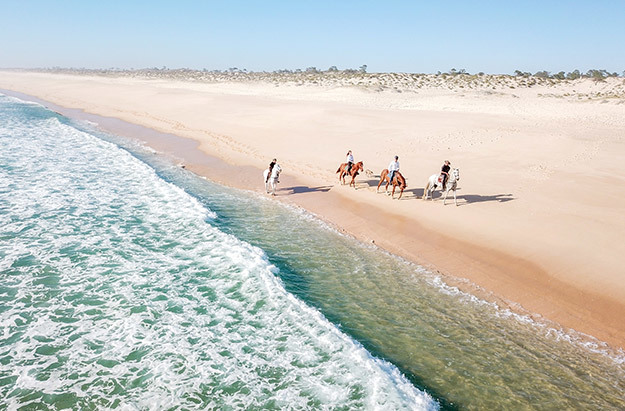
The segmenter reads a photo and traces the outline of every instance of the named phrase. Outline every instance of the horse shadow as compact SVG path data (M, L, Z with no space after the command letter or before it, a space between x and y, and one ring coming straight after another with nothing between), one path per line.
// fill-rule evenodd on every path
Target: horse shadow
M493 201L502 203L505 202L512 201L516 199L512 194L506 194L486 195L486 196L475 194L464 194L457 196L458 200L464 199L464 203L457 205L463 205L475 203L486 202L491 202Z
M380 176L373 175L372 177L364 181L364 184L368 185L365 187L367 188L376 188L379 182L380 178Z
M413 189L408 189L404 190L404 193L411 193L417 198L422 198L424 194L424 188L415 188Z
M282 192L287 191L289 192L286 194L299 194L315 192L328 192L333 187L329 185L324 186L315 187L301 186L296 186L280 188Z

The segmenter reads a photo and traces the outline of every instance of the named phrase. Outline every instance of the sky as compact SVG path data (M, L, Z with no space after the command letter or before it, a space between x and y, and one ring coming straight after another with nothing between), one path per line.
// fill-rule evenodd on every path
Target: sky
M625 0L461 1L382 1L270 0L252 1L128 0L89 1L0 0L0 68L72 67L77 68L136 68L157 67L223 70L234 67L251 71L268 71L314 67L324 70L333 65L343 69L366 65L369 72L432 73L463 69L471 73L512 73L516 70L534 72L544 70L552 72L595 69L604 69L622 74L625 69Z

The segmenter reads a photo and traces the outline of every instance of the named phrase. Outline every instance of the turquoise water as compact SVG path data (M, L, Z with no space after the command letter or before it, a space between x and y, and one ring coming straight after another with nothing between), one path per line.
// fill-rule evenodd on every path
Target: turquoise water
M0 403L7 408L83 408L360 409L624 409L625 375L623 356L508 311L450 287L431 272L339 234L310 215L258 195L218 186L175 166L172 161L133 143L74 123L38 105L0 96L0 378Z

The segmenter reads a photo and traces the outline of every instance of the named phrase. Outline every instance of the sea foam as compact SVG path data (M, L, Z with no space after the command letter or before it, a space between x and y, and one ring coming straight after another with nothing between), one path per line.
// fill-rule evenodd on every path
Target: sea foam
M0 322L2 326L0 369L2 402L11 409L45 402L58 407L136 407L140 408L195 407L424 409L438 407L429 395L415 388L393 365L373 357L361 345L337 329L318 312L287 292L263 251L215 228L210 221L220 217L180 188L161 179L154 170L124 150L77 129L46 109L0 96L0 266L2 274Z

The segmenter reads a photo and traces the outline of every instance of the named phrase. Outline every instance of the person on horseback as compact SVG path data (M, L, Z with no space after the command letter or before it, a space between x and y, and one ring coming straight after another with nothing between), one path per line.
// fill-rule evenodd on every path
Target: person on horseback
M351 150L348 150L346 157L347 167L347 174L349 175L350 172L353 164L354 164L354 158Z
M269 165L269 171L267 175L266 182L264 183L267 183L272 174L273 168L277 162L278 161L274 158L270 164Z
M446 190L446 183L449 178L450 165L451 163L447 160L446 159L441 169L441 174L443 191Z
M392 185L393 178L396 171L399 171L400 167L398 160L398 156L395 156L393 161L389 164L388 170L389 174L389 180Z

